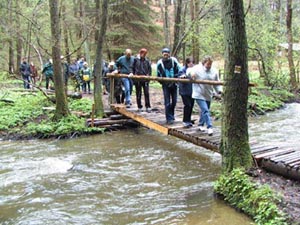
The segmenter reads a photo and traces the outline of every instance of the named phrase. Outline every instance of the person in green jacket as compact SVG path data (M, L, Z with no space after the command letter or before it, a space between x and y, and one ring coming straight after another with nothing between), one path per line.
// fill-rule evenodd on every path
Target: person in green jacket
M88 90L88 94L91 94L91 90L90 83L92 76L91 78L92 73L91 75L91 70L88 66L88 64L89 63L85 62L83 63L83 67L80 71L80 75L83 81L82 87L83 93L87 93L87 89Z
M54 84L53 75L53 63L52 59L49 59L47 63L46 62L44 66L43 67L42 74L44 74L46 79L46 89L48 90L50 87L50 79Z

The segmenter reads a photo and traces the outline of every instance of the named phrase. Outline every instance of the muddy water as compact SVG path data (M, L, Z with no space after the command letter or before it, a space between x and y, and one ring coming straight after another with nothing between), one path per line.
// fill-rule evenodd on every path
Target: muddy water
M259 143L283 147L291 148L300 151L300 145L299 147L300 137L300 104L296 103L288 104L282 109L274 112L271 112L264 116L255 118L251 118L249 124L249 134L251 138Z
M126 131L69 140L47 141L1 142L0 167L0 224L44 224L153 224L210 224L214 225L225 224L230 225L251 224L250 220L244 215L237 212L222 202L215 199L213 195L213 183L220 172L220 156L195 146L171 137L161 135L156 132L144 129L139 129L135 131Z

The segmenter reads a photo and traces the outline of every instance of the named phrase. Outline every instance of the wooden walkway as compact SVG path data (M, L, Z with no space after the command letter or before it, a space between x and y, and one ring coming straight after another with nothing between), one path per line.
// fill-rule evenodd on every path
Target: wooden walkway
M176 114L177 120L171 125L166 125L164 112L154 108L150 113L146 112L138 112L137 109L131 108L127 109L123 104L112 104L111 106L113 110L125 116L119 121L123 122L129 118L139 123L144 126L157 131L166 135L170 135L176 137L194 144L219 153L219 149L221 137L220 127L215 127L213 136L209 136L206 132L201 132L196 124L190 128L184 128L181 120L182 116L182 109L176 107ZM300 180L300 150L280 148L276 146L269 146L260 144L250 140L250 145L253 158L257 165L277 174L296 180Z

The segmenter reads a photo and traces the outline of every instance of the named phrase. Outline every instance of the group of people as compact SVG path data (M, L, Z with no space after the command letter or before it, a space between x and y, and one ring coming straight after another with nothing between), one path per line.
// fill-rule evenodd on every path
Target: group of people
M187 128L194 126L191 117L195 101L200 108L199 131L207 131L209 135L213 134L212 122L210 115L210 107L212 98L215 93L221 94L222 90L221 85L215 85L187 82L173 82L160 80L164 97L165 115L167 124L173 124L175 120L175 111L178 89L184 105L183 114L183 126ZM133 87L135 85L137 106L139 112L143 111L142 96L142 91L144 94L146 112L151 112L151 107L149 91L149 80L130 79L134 75L151 76L152 72L151 61L146 57L148 52L146 48L141 48L136 56L132 56L132 49L126 49L123 55L116 60L116 62L110 62L107 66L104 62L102 74L104 78L107 73L117 73L129 75L126 77L114 79L114 93L109 94L113 94L116 102L125 104L126 108L130 108L132 104L131 98ZM189 57L185 59L185 63L182 67L176 58L171 56L170 48L162 48L162 56L157 63L157 77L166 78L177 78L195 80L210 80L219 81L218 71L212 67L213 59L209 56L204 57L201 63L194 66L193 59ZM91 87L90 82L92 79L92 72L84 57L79 59L73 58L69 66L64 60L61 56L62 64L62 72L65 84L67 86L69 77L75 82L75 91L80 91L81 88L84 93L91 93ZM30 77L37 77L37 70L33 71L32 67L27 62L24 58L20 68L21 75L24 81L24 88L29 88L30 84ZM50 89L50 81L53 80L53 66L52 59L50 59L44 66L42 72L46 78L46 89ZM105 92L110 90L110 83L109 79L103 79Z
M91 85L90 83L92 79L92 73L90 68L84 57L79 58L81 59L73 58L71 59L71 63L69 64L64 60L64 56L61 56L61 66L62 72L64 79L64 83L67 88L69 78L70 80L71 78L74 84L74 92L78 91L78 92L82 90L84 94L85 93L91 94ZM51 88L50 83L51 80L53 83L53 63L52 59L49 59L47 63L43 66L42 74L44 74L46 79L46 89L50 89Z
M32 61L30 64L28 63L26 58L24 58L23 57L22 62L19 68L19 71L22 77L24 89L30 89L32 85L35 85L37 80L38 80L38 71L36 67Z
M201 132L207 131L208 135L213 135L213 128L210 113L210 107L213 95L222 93L222 87L219 85L215 85L187 82L166 82L162 80L161 82L164 100L166 123L169 124L173 124L175 120L175 110L177 99L178 88L184 105L183 114L183 123L184 127L188 128L193 126L193 122L191 118L195 100L200 109L199 128ZM115 64L111 64L114 68L111 72L113 73L128 74L127 78L121 78L121 82L124 87L124 96L126 108L131 108L131 96L133 84L136 89L136 99L139 112L143 110L143 106L141 102L142 96L142 91L144 92L146 112L150 112L151 108L149 92L149 81L138 80L129 78L133 75L151 76L152 71L150 60L146 57L148 49L142 48L136 57L133 58L131 49L125 49L125 54L117 59ZM162 48L162 56L157 63L157 77L168 78L177 78L195 80L208 80L219 81L218 71L212 67L213 59L209 56L205 56L202 62L194 66L193 58L186 58L183 68L181 66L176 58L171 56L170 48ZM121 103L121 101L116 102Z

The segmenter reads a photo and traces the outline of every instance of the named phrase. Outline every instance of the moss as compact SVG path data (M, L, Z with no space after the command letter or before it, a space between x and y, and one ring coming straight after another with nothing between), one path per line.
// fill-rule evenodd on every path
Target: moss
M74 133L81 134L98 133L103 132L104 128L91 127L87 127L85 123L87 121L83 118L80 118L74 115L72 115L63 118L57 122L53 122L52 119L54 115L52 111L42 109L45 107L55 107L52 103L45 100L45 97L40 93L24 94L23 92L11 91L5 90L7 91L0 91L0 96L5 96L6 99L10 99L13 103L9 103L0 102L0 129L1 133L7 133L13 136L17 134L18 138L36 137L40 138L72 136ZM88 99L81 99L79 100L69 99L69 107L71 111L79 111L87 114L91 111L92 105L92 100Z
M273 192L269 186L265 185L261 186L252 182L243 169L234 169L229 173L225 173L221 175L214 185L214 189L216 193L223 197L229 204L241 210L252 217L255 222L260 225L261 224L287 225L287 219L285 214L278 209L277 204L281 201L281 197L277 195Z

